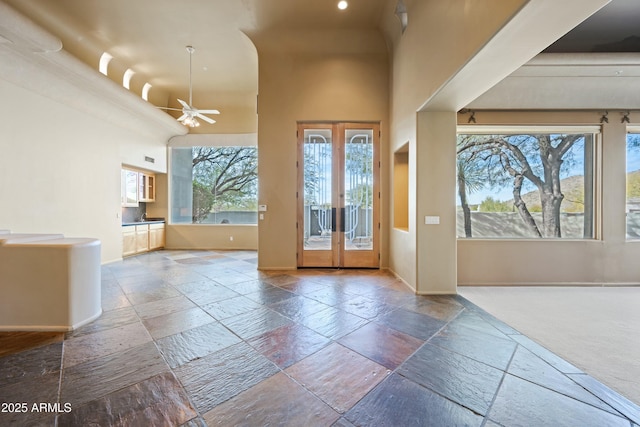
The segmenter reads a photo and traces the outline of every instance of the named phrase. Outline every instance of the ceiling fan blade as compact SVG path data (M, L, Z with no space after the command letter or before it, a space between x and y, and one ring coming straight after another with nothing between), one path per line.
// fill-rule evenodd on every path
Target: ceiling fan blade
M184 114L177 119L178 121L182 121L186 119L188 116L189 118L189 115L185 113L186 114Z
M184 111L181 109L165 107L158 107L156 108L165 110L174 111Z
M200 113L209 114L219 114L221 113L217 110L213 109L208 110L198 109L199 114Z
M199 118L200 118L205 121L211 124L217 123L216 122L216 121L206 116L205 116L199 112L194 115Z
M178 101L185 109L192 110L192 107L184 101L180 99L177 99Z

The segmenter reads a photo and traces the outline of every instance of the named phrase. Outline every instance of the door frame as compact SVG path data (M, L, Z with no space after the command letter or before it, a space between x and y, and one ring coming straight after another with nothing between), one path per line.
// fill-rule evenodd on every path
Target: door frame
M297 267L363 268L380 268L381 208L380 173L381 169L380 154L380 122L336 122L332 121L320 122L305 122L299 121L297 125L297 221L296 225L297 253ZM342 227L344 218L340 214L345 198L344 180L345 160L344 150L345 144L345 132L350 129L371 129L373 138L373 173L372 228L373 244L371 250L345 250L345 234ZM331 202L335 212L332 235L330 250L304 250L304 217L305 213L304 198L304 133L305 129L331 129L332 135L332 154L334 158L331 165L332 177L332 191Z

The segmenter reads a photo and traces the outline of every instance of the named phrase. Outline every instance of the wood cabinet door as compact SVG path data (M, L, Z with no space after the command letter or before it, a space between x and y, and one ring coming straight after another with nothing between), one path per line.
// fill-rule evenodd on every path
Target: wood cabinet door
M123 256L127 256L132 255L136 253L136 234L135 227L123 227Z
M151 250L158 249L164 247L165 233L165 228L164 224L149 224L149 249Z
M136 230L136 253L147 252L149 249L149 230L148 225L139 225L135 226Z

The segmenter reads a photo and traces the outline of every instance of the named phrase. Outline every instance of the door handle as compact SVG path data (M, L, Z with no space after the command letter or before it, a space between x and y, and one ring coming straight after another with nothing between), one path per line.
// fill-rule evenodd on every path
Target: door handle
M331 211L331 228L332 232L336 232L336 209L334 206Z
M340 230L341 232L345 232L345 208L343 207L339 209L341 209L340 218L341 219L340 224Z

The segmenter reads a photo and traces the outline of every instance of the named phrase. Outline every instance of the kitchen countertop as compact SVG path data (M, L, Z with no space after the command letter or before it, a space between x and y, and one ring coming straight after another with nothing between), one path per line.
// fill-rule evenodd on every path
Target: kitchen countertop
M129 226L141 225L150 224L154 224L163 223L167 222L164 219L160 220L148 220L142 221L130 222L122 223L122 227Z

